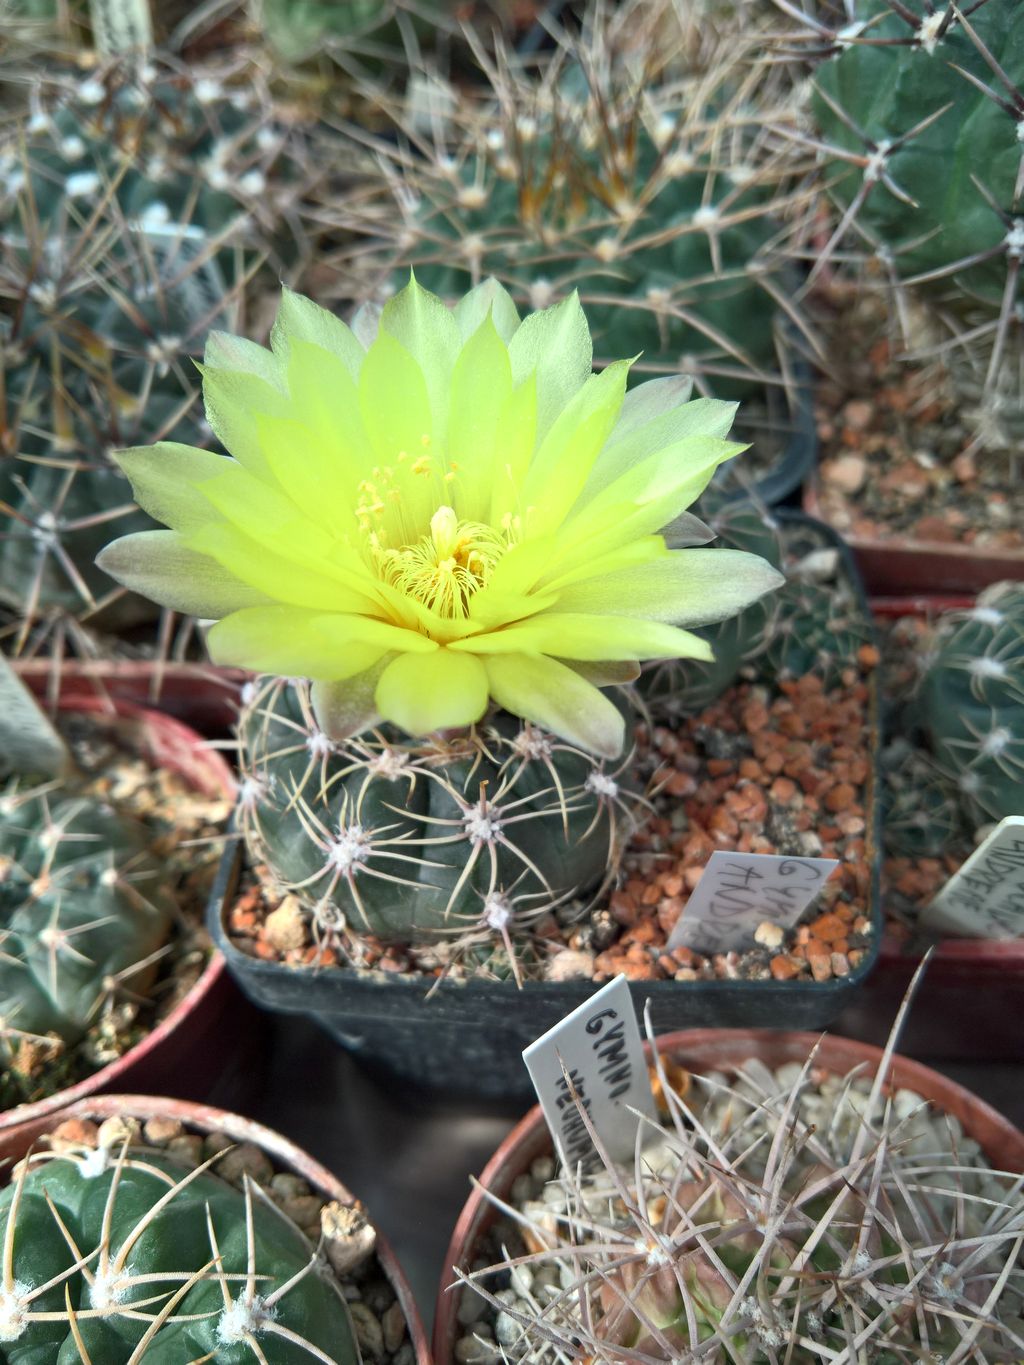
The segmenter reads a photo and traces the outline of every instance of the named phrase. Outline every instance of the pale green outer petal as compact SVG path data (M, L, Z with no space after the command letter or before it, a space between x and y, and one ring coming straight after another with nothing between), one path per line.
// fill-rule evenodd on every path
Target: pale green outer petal
M716 532L697 517L687 512L682 512L663 528L661 533L668 548L675 549L706 545L716 538Z
M324 682L314 681L311 691L311 700L314 714L323 732L334 740L345 740L379 724L383 719L376 706L375 691L382 672L396 656L390 652L385 654L371 667L345 680Z
M203 393L206 418L216 437L229 452L256 477L275 482L260 444L255 418L260 413L287 419L292 413L291 401L287 394L255 375L238 371L205 368L203 372Z
M621 360L608 366L603 372L589 377L555 420L530 465L521 488L521 505L526 510L525 523L529 535L545 534L560 525L576 502L590 475L594 463L616 419L624 397L630 362Z
M644 461L665 449L694 437L725 438L733 425L737 404L701 398L655 416L642 425L623 431L616 427L595 463L578 505L582 507L616 480Z
M116 452L114 457L130 481L137 502L150 516L175 530L186 531L194 529L215 517L207 499L198 491L197 484L211 479L236 466L226 457L181 444L166 441L145 447L138 447Z
M278 359L271 351L248 339L225 332L216 330L209 333L204 350L203 369L218 369L245 373L258 378L279 391L284 392L284 375Z
M374 695L380 715L411 734L421 735L442 729L467 726L481 719L488 705L487 671L479 660L468 655L457 655L445 648L427 656L399 655L383 670Z
M530 374L536 371L538 399L538 436L543 437L561 411L592 373L592 345L589 327L575 291L570 297L545 310L528 315L509 342L514 382L517 386Z
M650 379L639 384L627 394L619 417L610 440L618 441L654 419L674 410L687 403L692 396L693 380L688 374Z
M594 558L669 525L703 492L719 464L740 452L744 447L716 438L692 437L645 460L627 472L568 519L558 532L558 549L551 565L553 571L576 561L583 549Z
M384 305L380 322L381 330L393 336L417 362L423 372L432 415L434 440L441 449L447 435L452 371L463 342L458 327L450 309L435 295L424 289L412 278L409 283Z
M489 277L473 288L456 303L453 313L461 335L465 341L475 333L489 313L499 335L507 345L520 324L518 310L508 291L494 277Z
M123 586L175 611L201 618L219 618L240 609L268 603L272 600L225 569L214 559L188 548L175 531L147 531L124 536L106 546L96 558L97 565Z
M275 354L286 364L289 358L290 345L293 340L301 340L317 346L331 353L341 360L355 380L357 376L366 350L347 325L333 314L303 296L283 287L282 298L271 332L271 345Z
M484 655L519 653L545 654L560 658L590 661L671 658L695 658L710 661L713 657L711 647L700 637L670 625L622 616L549 611L503 628L452 642L451 650Z
M553 658L523 654L484 659L491 695L497 703L512 714L546 729L579 748L610 758L618 756L623 748L625 733L624 717L608 698L571 668Z
M488 520L497 459L506 456L508 432L501 419L512 392L511 368L506 347L488 315L461 349L451 378L451 407L448 446L450 458L457 468L454 505L461 519L482 522Z
M668 550L661 535L639 537L605 554L595 557L584 555L564 563L555 574L544 577L535 588L535 592L559 594L571 585L591 579L653 562L664 562L668 555Z
M376 620L354 615L332 615L296 607L277 605L240 610L218 622L208 633L208 647L215 662L260 671L327 681L351 677L372 666L384 653L395 650L417 653L421 656L437 651L437 645L422 635Z
M558 660L564 663L582 678L597 687L624 686L634 682L641 674L641 666L637 660L596 661Z
M757 555L731 549L690 549L674 551L653 562L582 580L559 592L558 612L611 613L686 626L696 626L714 623L735 615L763 595L783 585L785 577Z
M186 538L189 548L223 567L269 602L285 603L326 612L356 612L369 615L381 614L380 604L374 597L354 586L346 574L343 580L330 575L330 565L326 564L324 574L298 564L227 524L219 523L200 528ZM364 585L372 592L372 579Z
M354 336L361 346L367 351L378 335L382 310L382 305L374 302L366 302L358 308L352 318L351 328Z

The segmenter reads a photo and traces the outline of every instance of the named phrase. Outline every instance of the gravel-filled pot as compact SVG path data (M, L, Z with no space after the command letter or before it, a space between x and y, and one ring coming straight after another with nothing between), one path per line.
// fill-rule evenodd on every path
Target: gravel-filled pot
M239 1363L311 1361L341 1365L373 1360L392 1365L430 1365L429 1346L408 1285L391 1249L377 1233L361 1205L336 1177L287 1139L249 1119L204 1105L148 1096L108 1095L79 1101L57 1115L42 1116L0 1137L5 1189L0 1189L0 1227L8 1228L0 1357L15 1360L16 1342L64 1355L73 1346L88 1365L120 1365L143 1358L177 1363L196 1358ZM66 1252L73 1236L86 1265Z
M494 971L496 931L486 935L477 968L449 960L447 968L417 969L412 958L384 945L355 969L346 965L344 925L319 943L294 895L280 898L276 909L264 898L237 845L228 849L209 909L209 928L247 995L265 1008L310 1015L362 1061L404 1082L519 1105L529 1092L520 1051L620 970L629 976L637 1010L649 998L656 1032L714 1021L720 1027L825 1027L856 993L871 967L877 946L878 900L877 874L878 814L874 783L876 733L874 675L856 673L856 657L874 658L870 620L854 570L836 537L797 514L781 514L769 526L809 573L836 573L848 598L848 615L830 617L836 585L795 575L785 591L797 614L776 632L761 612L744 624L725 623L711 677L679 672L678 686L691 689L709 704L759 711L757 725L766 728L768 712L754 681L759 659L783 678L819 669L822 650L843 648L853 668L837 685L864 689L863 805L839 856L863 899L855 918L863 947L830 953L831 944L814 939L813 926L836 918L819 912L809 926L767 940L774 948L702 957L680 948L675 958L650 942L684 911L684 879L650 877L642 890L639 869L659 863L642 839L616 882L606 887L584 930L574 929L553 959L557 966L515 982L506 962L503 978ZM766 806L723 826L721 837L703 832L699 863L716 847L800 855L815 832L786 823L802 800L794 780L768 775L765 784L795 806L781 820L793 845L761 844ZM657 770L661 819L682 808L689 775L680 769L666 779L654 745L650 765ZM250 836L254 818L245 797L263 811L259 772L243 779L243 800L236 815ZM647 693L651 711L675 695L672 675L661 669ZM728 543L746 546L733 522L748 515L725 506L732 530ZM789 718L810 700L783 695ZM818 818L822 826L842 818L831 805ZM721 776L722 787L743 787L740 777ZM652 903L658 902L661 928L653 929ZM818 693L814 704L828 711L827 694ZM564 972L582 957L588 970ZM320 756L299 758L309 771ZM619 947L597 936L608 929Z
M39 1096L0 1113L0 1131L18 1129L87 1096L113 1089L166 1089L200 1097L227 1076L230 1094L243 1095L242 1085L253 1069L246 1064L250 1049L259 1045L259 1019L236 989L220 954L191 935L171 940L180 943L182 977L170 1004L153 1012L144 1008L138 1022L139 1038L114 1056L91 1046L88 1056L76 1045L66 1079L53 1088L45 1086ZM167 772L204 797L231 799L235 791L234 778L225 760L186 725L171 717L105 695L79 692L70 678L64 680L57 713L59 723L68 718L84 718L99 736L111 733L156 772ZM22 1039L19 1045L48 1055L49 1039ZM157 976L156 982L162 998L170 982ZM39 693L44 680L29 679Z
M956 1199L934 1200L935 1136L914 1128L920 1118L951 1132L953 1181L979 1156L999 1177L1000 1231L992 1245L997 1260L1015 1262L1024 1207L1016 1174L1024 1170L1024 1134L969 1091L918 1063L871 1046L837 1037L755 1030L694 1030L657 1039L663 1071L653 1077L667 1143L653 1136L644 1149L654 1171L646 1202L625 1193L634 1180L631 1161L620 1169L617 1189L596 1214L596 1235L581 1193L588 1186L558 1173L549 1130L538 1105L510 1133L482 1172L456 1224L439 1287L433 1350L438 1365L505 1358L555 1359L565 1325L576 1321L580 1298L591 1302L579 1332L600 1355L603 1341L610 1359L678 1359L699 1333L707 1358L751 1362L819 1360L817 1344L863 1330L864 1360L898 1359L869 1325L889 1304L877 1281L903 1285L914 1272L901 1264L888 1275L895 1219L881 1236L864 1211L872 1209L871 1180L884 1181L890 1154L879 1132L918 1155L926 1202L945 1207ZM962 1292L957 1266L970 1263L979 1243L958 1233L948 1239L937 1273L947 1278L928 1299L933 1313ZM909 1255L928 1270L936 1253L926 1244L925 1223L908 1238ZM743 1199L771 1201L773 1189L778 1199L762 1222L742 1211ZM747 1170L747 1159L771 1146L769 1179ZM785 1280L802 1244L806 1258L799 1290ZM759 1144L755 1132L766 1123L793 1140ZM579 1244L559 1261L560 1227ZM903 1187L905 1204L921 1199L913 1173ZM824 1113L802 1108L805 1095L824 1097ZM680 1316L679 1287L685 1281L692 1317ZM802 1335L805 1294L809 1305L812 1342ZM875 1288L858 1306L859 1277ZM869 1093L880 1070L885 1084L878 1097ZM563 1212L562 1187L577 1204ZM857 1198L844 1207L844 1191L856 1191ZM480 1292L462 1281L475 1273ZM1012 1359L978 1354L963 1359Z
M941 937L918 925L918 914L965 861L986 829L1004 814L1013 813L1012 772L1000 804L986 810L978 807L978 796L997 796L999 768L986 771L985 738L980 734L974 768L964 748L958 766L936 760L928 733L963 709L945 701L950 663L958 667L969 649L982 673L992 664L997 686L1001 668L1006 701L991 712L996 734L1017 732L1013 679L1021 674L1021 644L1013 648L1014 621L1024 596L1015 588L989 591L976 607L974 598L914 598L875 600L872 607L886 632L881 673L884 692L891 708L882 776L885 809L886 855L883 865L883 900L886 917L876 969L864 993L844 1010L840 1025L845 1034L876 1044L884 1040L884 1021L893 1015L926 948L934 950L902 1036L902 1049L914 1057L1017 1062L1024 1051L1024 1023L1019 1006L1024 994L1024 938ZM960 789L957 780L979 771L978 794ZM921 712L916 701L922 685L929 689L927 707Z

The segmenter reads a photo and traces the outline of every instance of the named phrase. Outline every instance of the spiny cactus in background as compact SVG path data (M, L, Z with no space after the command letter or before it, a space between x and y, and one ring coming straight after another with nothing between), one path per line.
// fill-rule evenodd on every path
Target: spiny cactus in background
M192 362L211 327L233 318L253 271L265 258L276 275L289 263L301 268L295 244L304 238L296 199L308 186L293 130L273 116L261 85L245 74L189 73L176 64L122 58L84 74L53 72L32 91L32 113L8 127L0 144L0 338L4 370L0 410L0 600L13 614L19 649L35 621L66 612L114 630L153 615L151 604L126 598L92 562L112 530L141 529L149 521L132 507L129 489L109 451L147 439L208 440L197 406L198 382Z
M453 6L441 0L349 0L344 5L327 0L251 0L254 17L269 46L286 62L298 62L314 56L330 56L350 73L379 76L388 63L407 55L406 42L431 38L431 30L458 32L458 23L452 17Z
M239 726L243 780L240 804L242 829L255 862L268 864L282 890L297 891L319 939L334 942L340 930L374 935L386 941L450 943L459 955L487 962L495 941L507 949L503 973L519 970L512 943L527 957L531 927L577 895L595 894L615 877L638 807L622 764L599 759L503 712L473 730L416 742L392 727L343 742L332 742L315 721L307 684L265 678L252 686ZM623 696L623 713L633 711Z
M814 68L813 143L819 150L822 170L842 215L818 261L828 261L838 244L865 243L883 264L885 276L897 290L906 287L929 304L931 336L905 336L909 350L941 346L968 400L978 400L979 434L990 444L1010 446L1024 435L1024 149L1024 35L1017 0L985 0L964 6L927 0L850 0L841 29L801 15L812 50L827 58ZM776 0L790 15L795 7Z
M699 632L711 643L715 657L709 662L694 660L670 660L654 664L644 671L637 686L655 714L693 713L705 709L727 689L739 680L742 670L753 664L767 649L779 619L780 601L788 592L784 585L778 592L757 601L736 616ZM714 545L756 553L779 570L783 568L784 546L778 527L770 515L749 502L739 500L727 502L717 499L717 509L709 511L707 497L701 505L707 519L709 538L714 537Z
M887 855L915 858L941 858L953 848L962 836L962 818L955 781L923 752L905 738L895 738L882 750L881 764L883 816L882 823Z
M584 1358L607 1365L622 1361L727 1360L753 1365L863 1359L877 1365L924 1359L989 1362L1018 1360L1024 1345L1024 1281L1018 1260L1024 1220L1021 1178L992 1172L954 1118L930 1113L921 1098L903 1089L889 1099L861 1076L820 1075L813 1058L772 1071L755 1060L730 1080L718 1073L707 1080L658 1072L667 1115L661 1132L646 1123L648 1140L634 1167L607 1167L588 1177L565 1169L530 1201L515 1197L516 1221L498 1228L508 1261L479 1270L456 1269L465 1294L477 1288L496 1310L494 1357L537 1363ZM510 1273L511 1287L490 1291L489 1276Z
M171 929L173 909L161 885L165 872L150 851L153 836L136 822L88 797L60 796L51 785L33 788L11 783L0 800L0 1107L18 1100L19 1055L23 1046L74 1045L100 1018L104 1010L126 995L145 991Z
M940 621L923 674L919 697L921 722L933 757L955 782L966 814L974 824L1021 813L1021 793L1024 788L1024 584L998 583L981 594L974 609L949 613Z
M593 8L578 39L563 33L559 50L536 74L521 61L477 54L490 91L452 92L452 104L426 131L397 115L392 138L373 142L381 163L381 199L361 219L346 208L344 221L360 234L346 267L354 291L387 293L410 265L427 287L450 299L489 274L501 279L518 301L536 310L578 290L593 326L598 356L637 354L634 375L692 373L700 390L730 397L781 382L777 352L786 315L795 317L781 244L788 232L782 216L795 207L784 182L790 168L769 125L787 118L787 86L781 70L759 63L757 24L723 30L720 41L695 56L681 6L644 3Z
M207 1163L191 1171L166 1153L125 1144L114 1150L105 1147L34 1153L23 1161L0 1196L0 1243L4 1251L0 1282L0 1361L80 1361L84 1365L108 1365L215 1360L223 1365L284 1365L304 1361L336 1365L358 1365L360 1354L343 1292L308 1240L252 1179L240 1190L218 1177Z

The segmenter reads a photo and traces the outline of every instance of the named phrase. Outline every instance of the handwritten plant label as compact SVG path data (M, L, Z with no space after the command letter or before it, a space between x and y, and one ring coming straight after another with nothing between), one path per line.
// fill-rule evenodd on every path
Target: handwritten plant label
M600 990L522 1052L561 1158L568 1168L592 1170L600 1161L582 1118L573 1090L613 1160L629 1161L633 1157L639 1120L631 1108L654 1119L656 1111L634 1006L626 978L621 975Z
M1024 816L1009 816L1002 820L946 884L919 918L925 929L957 936L1001 940L1014 939L1024 935Z
M70 755L64 742L20 678L16 675L8 661L0 654L0 775L21 774L42 777L60 777L71 767Z
M758 925L767 919L785 929L793 926L815 899L839 863L836 859L771 855L717 851L712 854L699 881L669 937L667 948L687 947L702 952L721 952L753 946L753 935Z

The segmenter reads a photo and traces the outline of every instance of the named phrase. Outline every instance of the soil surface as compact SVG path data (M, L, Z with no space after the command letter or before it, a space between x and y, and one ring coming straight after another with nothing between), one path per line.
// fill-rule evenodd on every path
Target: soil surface
M899 346L886 336L877 300L833 288L827 297L824 330L835 338L829 353L837 358L838 373L819 382L814 410L821 447L817 489L823 518L844 534L864 538L972 545L997 553L1024 549L1024 484L1006 452L977 448L972 420L961 410L951 379L940 363L912 364L899 358Z

